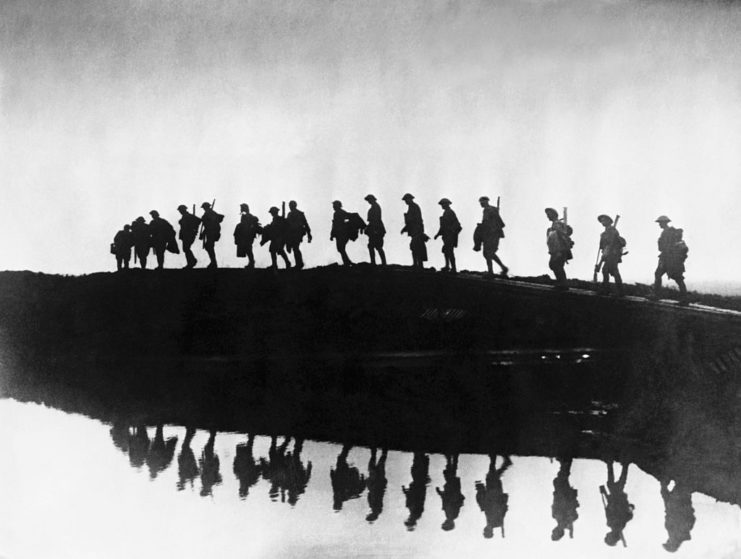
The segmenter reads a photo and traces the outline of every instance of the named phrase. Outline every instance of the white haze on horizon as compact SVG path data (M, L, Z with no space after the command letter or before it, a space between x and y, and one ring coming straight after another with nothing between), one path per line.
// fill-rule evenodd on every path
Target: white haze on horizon
M178 206L217 199L217 209L227 216L217 252L223 266L242 266L230 237L243 201L266 223L268 207L296 198L314 230L316 240L303 251L309 267L339 261L329 237L332 199L365 216L364 194L375 193L384 209L389 261L409 264L408 238L401 236L404 191L417 195L430 237L436 232L440 196L450 197L464 227L458 251L459 268L484 270L483 258L471 250L471 232L480 215L479 195L501 196L506 233L499 253L515 275L547 274L544 206L568 207L577 245L568 275L591 279L599 234L598 213L621 214L620 230L630 243L623 267L625 279L650 283L655 265L658 214L668 214L685 233L689 246L688 287L696 280L733 282L741 270L738 250L741 165L741 9L734 4L677 2L387 2L363 0L355 2L173 2L63 0L55 2L6 2L0 8L0 268L63 273L87 273L116 268L107 246L121 225L155 208L175 225ZM430 266L442 266L439 240L429 242ZM363 238L348 251L355 261L368 259ZM269 263L266 247L256 249L259 266ZM170 257L168 267L183 266L183 257ZM199 265L208 260L199 248Z

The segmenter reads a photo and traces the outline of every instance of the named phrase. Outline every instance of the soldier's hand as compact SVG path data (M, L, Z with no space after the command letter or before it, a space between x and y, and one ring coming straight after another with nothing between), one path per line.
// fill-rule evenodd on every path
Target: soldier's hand
M330 241L333 241L334 239L334 237L332 236L330 236Z
M310 244L312 241L312 235L310 234L308 234L307 239Z
M437 234L434 236L434 240L435 240L441 235Z

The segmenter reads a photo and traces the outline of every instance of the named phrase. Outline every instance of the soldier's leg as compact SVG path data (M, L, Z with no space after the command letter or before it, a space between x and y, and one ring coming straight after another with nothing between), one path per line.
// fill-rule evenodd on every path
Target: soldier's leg
M291 264L284 249L281 247L278 253L282 258L284 260L285 268L287 269L291 267Z
M122 257L117 255L116 257L116 261L117 271L119 271L122 269L123 265L123 259Z
M381 262L382 266L386 266L387 263L385 253L383 248L379 248L377 249L381 259Z
M247 246L246 251L246 255L248 258L248 263L246 267L251 269L254 268L254 260L253 249L252 244L251 244Z
M662 284L662 277L665 272L665 267L663 261L659 258L659 262L655 271L655 275L654 288L655 293L658 294Z
M218 267L216 259L215 250L215 242L212 240L210 240L205 243L205 248L209 257L210 261L208 268L216 268Z
M451 248L449 257L450 265L451 272L456 273L457 271L454 250Z
M492 258L500 267L503 275L507 275L509 269L505 266L496 253L492 254Z
M300 243L295 243L292 247L295 259L295 267L299 269L303 268L304 265L301 251L300 250Z
M156 257L157 261L157 268L159 269L163 269L164 265L165 251L165 247L159 246L155 248Z
M489 275L493 275L493 262L492 258L488 257L485 257L487 268L487 274Z
M277 269L277 253L273 251L270 251L271 261L271 269Z
M373 266L374 265L376 264L375 255L375 250L369 242L368 249L370 258L370 262Z
M336 243L337 249L340 254L342 259L343 265L348 265L352 264L346 252L346 247L348 240L340 238L336 238Z

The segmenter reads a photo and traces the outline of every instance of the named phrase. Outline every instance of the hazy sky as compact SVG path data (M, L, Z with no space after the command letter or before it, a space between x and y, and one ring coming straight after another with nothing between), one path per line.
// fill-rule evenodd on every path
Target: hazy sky
M440 196L449 197L464 226L458 254L461 268L484 269L483 258L472 251L471 233L480 216L479 195L501 196L507 235L499 253L515 274L547 273L544 206L568 207L577 245L569 275L591 277L600 229L598 213L621 214L621 231L630 245L622 270L629 279L651 282L656 257L657 215L667 213L684 232L690 251L687 280L735 279L741 271L741 257L733 247L741 229L737 216L741 195L741 7L732 3L555 1L243 1L32 0L0 2L0 268L81 274L116 268L107 246L121 225L155 208L174 224L177 205L217 200L217 209L227 215L217 252L223 265L240 266L231 237L243 201L266 223L269 207L294 198L306 213L317 239L304 251L308 266L339 261L329 238L332 199L365 216L364 194L375 193L384 209L389 260L411 264L407 238L400 236L405 206L400 198L407 190L417 196L431 237L437 229ZM441 267L440 241L429 243L430 265ZM356 261L368 258L362 239L348 251ZM267 250L259 250L258 265L268 263ZM169 258L168 266L183 266L181 256Z

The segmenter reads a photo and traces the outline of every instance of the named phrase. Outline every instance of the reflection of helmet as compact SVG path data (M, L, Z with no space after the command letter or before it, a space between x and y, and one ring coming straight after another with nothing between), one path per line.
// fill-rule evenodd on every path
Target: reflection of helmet
M240 210L247 212L249 212L249 208L248 204L244 203L241 203L240 206Z
M488 196L482 196L479 198L479 202L489 202L489 200L490 200Z
M274 206L270 208L269 211L270 214L277 214L279 213L279 209L276 207Z
M443 523L441 527L444 531L449 531L454 529L455 525L454 520L450 519L446 519Z
M409 193L405 193L403 197L402 196L402 200L406 201L407 200L413 200L414 198L414 196L413 195Z
M182 204L177 207L178 212L179 211L187 211L187 206L186 206Z
M615 546L620 539L620 534L612 531L609 531L605 536L604 540L607 545L611 546Z
M605 214L602 214L597 217L599 223L610 225L613 223L613 219L609 216Z
M201 208L205 209L209 209L211 208L211 204L207 202L205 202L201 204Z
M488 525L484 527L483 532L483 537L487 539L491 539L493 536L493 527Z
M452 203L449 199L445 198L443 198L437 203L440 205L451 205Z
M680 546L682 542L680 540L679 542L675 540L670 538L666 543L662 544L663 548L667 551L669 552L673 552L677 551Z
M545 211L546 216L550 219L557 219L558 217L558 213L555 209L551 208L546 208Z
M148 213L153 217L159 217L159 215L158 211L154 210L153 210Z
M368 194L363 198L367 201L376 201L376 197L372 194Z
M338 200L336 200L332 202L333 207L341 208L342 206L342 202Z
M667 223L671 221L671 219L664 215L660 215L655 221L655 222L660 223Z
M551 537L552 541L557 541L559 540L564 536L565 532L564 528L560 527L561 526L556 526L552 531Z

